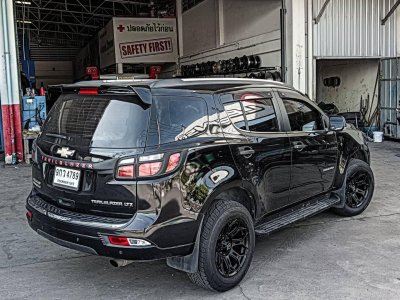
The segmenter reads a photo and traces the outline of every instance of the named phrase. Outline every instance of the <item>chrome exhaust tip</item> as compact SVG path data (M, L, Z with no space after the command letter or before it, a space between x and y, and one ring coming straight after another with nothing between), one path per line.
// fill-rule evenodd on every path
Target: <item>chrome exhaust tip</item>
M110 263L112 266L117 268L126 266L132 263L133 262L132 260L118 259L112 259L111 258Z

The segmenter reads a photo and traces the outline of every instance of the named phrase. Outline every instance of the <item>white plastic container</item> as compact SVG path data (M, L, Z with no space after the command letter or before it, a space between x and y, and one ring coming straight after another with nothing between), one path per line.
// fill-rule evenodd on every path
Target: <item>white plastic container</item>
M375 143L381 143L383 140L383 132L378 131L374 131L373 134L373 139Z

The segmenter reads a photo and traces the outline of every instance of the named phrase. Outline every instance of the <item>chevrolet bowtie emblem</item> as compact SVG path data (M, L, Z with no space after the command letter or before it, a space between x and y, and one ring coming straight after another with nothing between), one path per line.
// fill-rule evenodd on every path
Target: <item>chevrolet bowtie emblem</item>
M59 148L56 152L58 154L62 157L68 158L69 157L73 156L73 155L75 152L75 150L71 150L67 147L61 147L63 148Z

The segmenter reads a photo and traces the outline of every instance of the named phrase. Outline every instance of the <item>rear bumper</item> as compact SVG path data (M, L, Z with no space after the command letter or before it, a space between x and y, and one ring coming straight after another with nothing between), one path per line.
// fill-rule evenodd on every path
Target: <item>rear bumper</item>
M106 224L102 223L102 226L96 226L96 222L90 224L90 226L74 223L74 216L70 219L66 218L62 210L51 208L51 205L41 208L36 205L38 196L32 194L28 197L26 206L27 210L31 212L28 222L31 228L39 234L49 240L62 246L90 254L130 260L153 260L176 256L185 256L192 252L198 227L198 220L193 220L169 225L155 224L141 230L135 229L135 218L124 224ZM143 239L151 243L151 246L140 247L128 246L130 247L109 245L106 241L108 235L113 235Z

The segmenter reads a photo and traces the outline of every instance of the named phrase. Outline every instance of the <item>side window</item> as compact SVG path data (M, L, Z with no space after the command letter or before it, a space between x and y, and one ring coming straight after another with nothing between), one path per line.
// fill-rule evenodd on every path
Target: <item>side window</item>
M242 101L243 108L245 113L245 117L247 121L249 131L258 132L273 132L279 130L276 114L271 99L263 99L261 100L246 100Z
M235 101L237 102L229 102L224 104L224 106L225 110L234 126L240 129L245 130L247 129L242 107L239 101Z
M304 102L300 100L288 99L282 99L288 116L291 128L291 131L302 131L306 132L316 130L323 130L324 128L321 115L316 109Z
M207 131L208 125L208 114L206 102L202 98L194 97L185 97L159 96L155 98L158 123L159 124L160 144L164 144L197 136L202 134Z
M225 95L221 96L224 108L234 126L239 129L255 132L274 132L279 131L279 128L276 113L271 98L264 98L260 95L247 93L245 94Z

